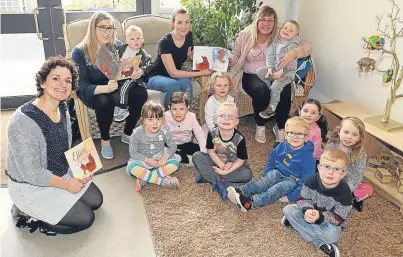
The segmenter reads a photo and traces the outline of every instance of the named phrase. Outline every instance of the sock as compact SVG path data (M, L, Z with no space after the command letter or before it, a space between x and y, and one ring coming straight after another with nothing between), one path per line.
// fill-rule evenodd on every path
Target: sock
M161 177L159 177L157 171L156 173L156 169L152 170L149 170L145 168L141 165L141 163L135 161L135 162L130 163L127 167L127 169L128 173L139 179L146 181L146 182L155 184L159 185L163 185L163 181Z
M175 159L169 159L166 163L166 165L159 167L154 170L160 178L165 177L170 175L176 171L179 167L179 162Z

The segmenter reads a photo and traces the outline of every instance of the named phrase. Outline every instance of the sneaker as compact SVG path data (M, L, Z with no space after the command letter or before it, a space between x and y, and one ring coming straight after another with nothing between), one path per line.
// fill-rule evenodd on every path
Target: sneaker
M278 126L276 123L273 127L273 132L275 136L277 136L278 130Z
M227 194L227 189L230 185L229 182L226 181L221 179L221 180L216 181L213 185L213 190L214 190L219 194L222 199L223 200L224 200L228 199Z
M188 155L187 158L188 156L189 163L185 163L185 166L189 168L195 167L195 166L192 160L192 156Z
M146 184L146 182L138 178L136 179L135 190L138 192L140 192L141 188Z
M114 157L114 153L112 148L111 145L106 145L108 146L102 147L101 152L102 157L106 159L112 159Z
M128 109L126 109L115 107L114 120L116 122L122 122L129 116L129 112Z
M281 223L284 227L291 228L292 227L289 221L288 220L284 215L281 221Z
M364 207L364 201L357 201L354 197L353 202L353 206L358 212L362 212Z
M285 141L285 133L284 129L280 129L277 131L276 138L276 142L279 142L280 143Z
M121 142L125 143L126 144L130 144L130 140L131 136L129 136L124 133L123 133L121 137Z
M196 177L195 182L199 184L208 183L210 183L208 181L203 178L205 177L202 177L199 173Z
M248 196L243 195L242 191L238 188L230 187L228 187L227 191L228 193L228 197L232 203L237 204L237 205L241 210L242 212L246 212L252 208L253 204L251 197L246 197Z
M271 111L263 110L265 111L261 111L259 114L260 117L264 119L268 119L274 116L275 114L275 112Z
M181 156L178 154L174 154L174 156L173 156L175 160L177 160L179 162L183 161L182 160Z
M227 188L227 192L228 198L232 203L237 204L238 204L237 198L239 198L239 197L242 193L242 191L238 188L236 188L231 186Z
M265 127L266 126L256 126L255 140L260 143L264 143L266 142Z
M340 253L338 247L334 244L326 244L326 243L322 245L321 244L320 248L327 256L334 257L339 257L340 255Z
M166 188L173 189L177 189L181 188L181 186L177 178L175 177L168 176L163 178L163 186Z

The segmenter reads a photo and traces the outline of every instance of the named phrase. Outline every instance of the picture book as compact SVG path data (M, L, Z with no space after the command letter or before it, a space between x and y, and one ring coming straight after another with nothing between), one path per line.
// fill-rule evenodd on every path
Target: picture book
M76 146L65 152L65 155L72 173L75 178L82 178L87 177L93 174L97 171L103 167L93 141L92 138L88 138L81 143Z
M108 79L117 81L130 78L131 75L135 69L138 69L140 64L142 55L138 55L133 57L120 60L118 55L113 53L106 45L102 45L99 53L96 59L95 64Z
M228 68L229 61L230 51L224 48L218 47L198 46L194 46L193 55L193 70L200 70L209 69L222 72L227 72Z

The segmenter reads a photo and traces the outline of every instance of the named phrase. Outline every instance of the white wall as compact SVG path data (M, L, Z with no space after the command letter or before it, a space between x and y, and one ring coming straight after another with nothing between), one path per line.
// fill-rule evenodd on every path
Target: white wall
M360 58L365 57L367 52L362 47L363 43L360 37L376 34L376 25L375 16L389 13L391 5L388 0L305 0L301 2L299 18L302 36L310 40L314 44L313 52L317 70L317 81L309 96L324 102L337 99L344 101L357 102L380 114L384 111L389 90L386 86L382 84L382 75L375 74L368 76L360 77L357 71L357 62ZM392 108L391 118L403 123L403 99L399 99ZM403 65L403 37L398 42L400 62ZM399 15L403 21L403 0L395 0L402 9ZM390 62L387 58L382 61L383 68L389 67ZM376 53L370 56L376 59ZM403 86L399 92L403 94Z

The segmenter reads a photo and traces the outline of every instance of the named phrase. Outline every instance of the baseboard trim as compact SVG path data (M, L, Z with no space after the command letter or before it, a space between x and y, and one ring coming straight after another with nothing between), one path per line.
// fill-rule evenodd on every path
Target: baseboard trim
M0 109L3 110L11 109L15 109L19 107L25 103L35 98L37 96L33 95L24 95L22 96L13 96L1 97L1 102Z

